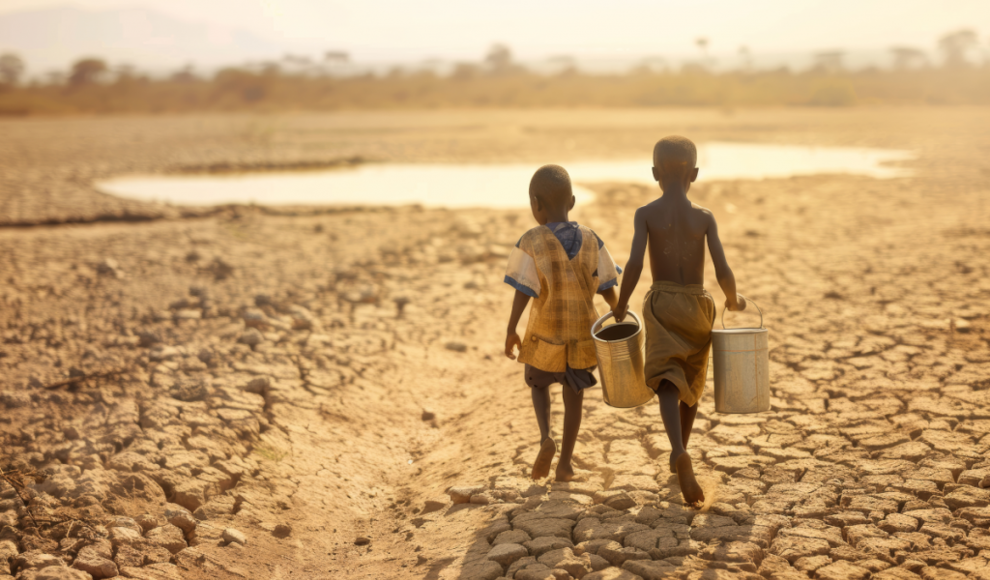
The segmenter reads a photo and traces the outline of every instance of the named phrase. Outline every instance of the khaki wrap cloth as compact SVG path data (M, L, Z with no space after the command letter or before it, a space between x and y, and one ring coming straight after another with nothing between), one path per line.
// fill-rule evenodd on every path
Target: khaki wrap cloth
M702 397L705 387L711 340L711 332L715 317L715 306L712 298L701 284L682 285L667 281L655 281L644 299L643 308L643 320L646 332L645 378L647 386L655 391L664 378L678 387L679 400L690 406L696 405Z

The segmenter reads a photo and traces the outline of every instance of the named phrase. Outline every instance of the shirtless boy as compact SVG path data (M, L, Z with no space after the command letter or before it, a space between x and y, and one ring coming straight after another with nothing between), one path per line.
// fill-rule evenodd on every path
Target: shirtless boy
M562 447L555 474L556 481L569 481L575 478L571 460L582 417L583 391L598 383L592 373L597 363L591 327L598 317L593 302L596 293L600 294L614 310L618 270L602 242L592 230L568 220L575 202L569 175L561 166L547 165L536 171L530 183L529 196L532 213L539 225L524 234L510 255L505 281L516 289L505 340L505 355L515 360L514 348L519 348L518 361L525 364L524 379L530 389L540 431L540 447L532 471L533 480L547 477L557 447L550 433L550 384L561 383L565 410ZM533 303L525 335L521 340L516 329L522 313L532 298Z
M726 296L725 307L732 311L745 309L745 299L737 295L734 276L727 263L714 218L710 211L689 201L687 194L698 174L696 146L684 137L670 136L662 139L655 145L653 174L663 192L661 197L636 210L633 243L614 313L617 321L622 321L626 315L628 301L639 280L643 267L643 256L648 246L653 283L644 300L643 315L647 341L645 367L646 382L658 395L662 420L672 448L669 462L671 472L677 474L683 495L688 504L698 505L704 502L704 493L695 478L690 456L686 449L697 411L697 406L705 387L712 328L716 311L714 301L704 288L705 244L706 236L718 283Z

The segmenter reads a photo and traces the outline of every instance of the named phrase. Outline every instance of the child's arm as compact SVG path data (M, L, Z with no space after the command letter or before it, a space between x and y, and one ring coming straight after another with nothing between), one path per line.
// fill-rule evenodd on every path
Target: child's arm
M611 311L615 312L617 304L617 295L614 286L612 286L603 291L599 292L599 293L603 298L609 306Z
M516 360L513 348L521 348L521 340L516 330L520 318L530 299L530 296L516 289L506 335L505 346L505 354L509 359Z
M634 218L634 236L629 259L624 270L617 304L613 308L613 312L616 322L621 322L625 317L628 307L628 301L638 282L643 268L643 260L648 240L648 229L643 209L641 208L636 211Z
M725 307L731 311L744 310L746 306L745 298L738 295L736 291L736 284L733 272L729 268L721 242L718 236L717 225L713 216L709 213L710 221L708 226L707 235L709 248L716 274L717 281L726 297Z

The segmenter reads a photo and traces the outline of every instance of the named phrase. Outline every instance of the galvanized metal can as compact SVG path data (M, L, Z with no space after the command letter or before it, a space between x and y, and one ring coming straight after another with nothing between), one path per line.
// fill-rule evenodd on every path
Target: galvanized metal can
M770 331L763 327L763 313L756 304L746 300L760 311L760 328L740 328L724 329L724 309L722 313L722 329L712 330L712 337L715 410L719 413L732 414L755 413L769 411L770 403L768 341Z
M600 318L592 325L591 334L594 339L604 402L612 407L623 408L635 407L649 402L656 393L646 385L644 368L645 354L645 332L640 318L630 310L627 315L632 321L625 320L605 327L604 322L614 314L609 312Z

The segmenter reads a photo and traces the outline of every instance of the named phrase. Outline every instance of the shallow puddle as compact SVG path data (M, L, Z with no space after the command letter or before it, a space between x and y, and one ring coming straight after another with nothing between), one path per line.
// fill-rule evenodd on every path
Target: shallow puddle
M429 207L463 208L468 207L515 208L527 206L528 183L538 164L367 164L351 168L320 171L258 173L230 175L122 177L100 182L97 186L103 192L126 198L194 206L236 203L252 203L264 205L398 205L419 204ZM914 158L910 151L862 148L816 147L713 142L699 145L699 181L778 178L801 175L828 174L853 174L883 179L907 176L911 171L888 164ZM618 161L583 161L562 163L576 184L612 181L652 184L650 158L640 160ZM575 187L578 202L589 200L593 194L584 187Z

